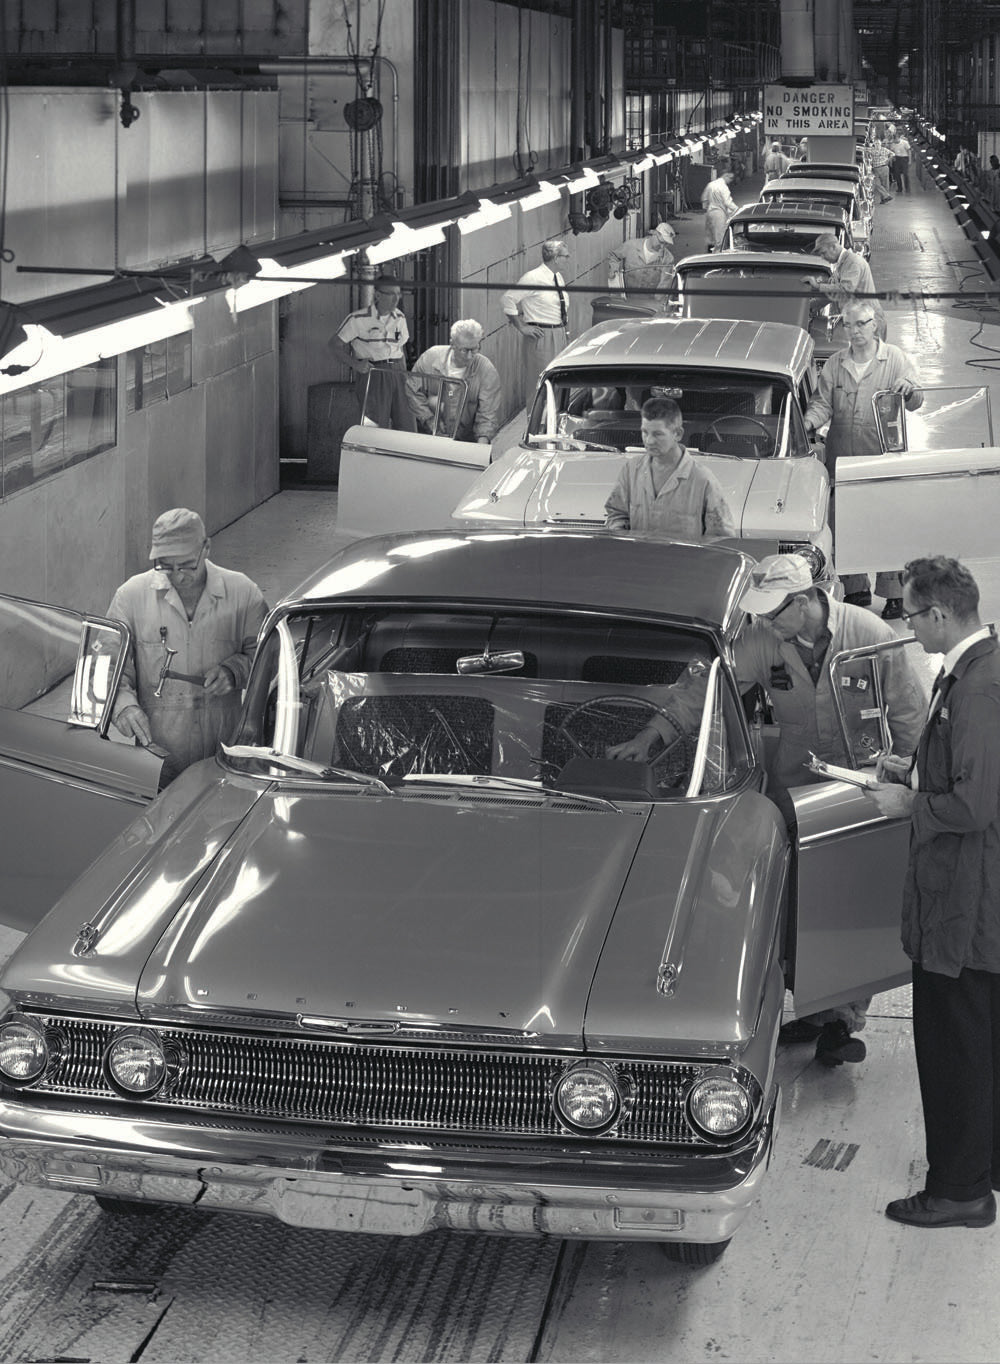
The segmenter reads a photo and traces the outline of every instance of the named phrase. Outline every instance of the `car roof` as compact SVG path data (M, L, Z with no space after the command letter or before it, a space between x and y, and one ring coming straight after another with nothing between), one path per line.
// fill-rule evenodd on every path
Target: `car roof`
M481 529L400 533L355 541L315 572L283 606L333 601L447 602L458 606L496 603L687 619L723 629L732 617L754 559L734 548L596 531Z
M796 380L809 363L813 352L813 341L801 327L785 323L748 320L649 317L630 319L610 319L584 332L552 360L542 375L575 367L581 368L604 364L665 364L695 366L795 375Z
M859 180L862 175L861 168L855 164L847 163L823 162L797 162L789 166L781 178L798 178L814 176L852 179Z
M814 273L832 273L833 265L809 252L774 252L733 249L692 255L681 259L675 266L676 272L685 273L694 269L710 269L728 266L745 266L763 269L792 270L807 267Z
M845 210L836 204L804 198L780 203L762 202L742 206L730 219L730 224L747 221L773 222L780 221L799 222L806 221L827 222L843 226L846 222Z
M834 193L842 195L856 195L857 185L851 180L811 176L796 175L777 178L767 183L760 193L772 197L777 193L793 193L799 197L805 197L810 193Z

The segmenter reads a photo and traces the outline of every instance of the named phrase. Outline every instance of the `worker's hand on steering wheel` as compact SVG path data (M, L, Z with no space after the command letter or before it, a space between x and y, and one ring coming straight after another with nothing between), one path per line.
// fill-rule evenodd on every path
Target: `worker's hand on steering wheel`
M658 737L658 732L650 725L641 730L631 739L617 745L609 746L605 751L605 756L609 758L628 761L646 761L653 746Z

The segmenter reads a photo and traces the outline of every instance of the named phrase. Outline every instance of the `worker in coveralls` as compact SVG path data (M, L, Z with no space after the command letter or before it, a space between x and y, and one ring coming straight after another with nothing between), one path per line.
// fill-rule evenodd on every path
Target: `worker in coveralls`
M194 762L213 754L220 741L231 742L241 708L241 694L249 675L257 635L269 609L259 589L246 575L214 564L207 558L210 545L201 516L187 508L175 508L161 514L153 524L150 555L154 567L127 580L116 592L106 614L129 625L132 640L112 718L120 734L165 751L162 786Z

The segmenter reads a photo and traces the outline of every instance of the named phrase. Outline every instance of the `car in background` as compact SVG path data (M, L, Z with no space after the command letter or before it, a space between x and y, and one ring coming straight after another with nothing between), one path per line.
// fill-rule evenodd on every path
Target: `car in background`
M811 277L829 280L834 267L821 257L789 253L744 251L720 251L685 257L677 263L675 278L675 305L678 316L693 318L731 318L779 321L802 327L813 338L815 363L820 368L834 351L847 344L838 309L806 282Z
M780 177L769 182L762 188L760 202L765 203L787 204L802 201L818 204L829 203L846 210L849 217L854 248L867 258L871 250L872 214L871 202L858 183L840 178L817 178L801 176Z
M843 247L853 250L855 246L849 212L833 203L803 200L783 203L758 203L741 206L728 221L721 245L722 250L744 250L769 251L804 254L812 251L817 237L822 233L832 234Z
M684 417L684 443L718 480L737 519L740 538L771 543L771 549L806 554L819 580L832 573L832 541L828 523L829 481L825 466L807 435L803 415L816 380L812 339L799 327L777 322L682 318L645 318L605 322L587 331L554 358L543 374L529 415L526 440L481 472L451 513L455 523L513 527L540 525L603 527L605 502L629 453L642 451L640 406L651 395L676 398Z
M802 1011L854 998L904 980L896 891L906 857L908 821L883 821L856 787L840 782L806 788L795 857L784 820L764 793L762 737L746 720L732 653L746 618L738 604L754 561L735 551L606 533L448 530L360 541L326 564L270 615L262 630L235 739L149 800L141 751L105 737L130 637L121 624L0 597L0 640L19 642L22 678L0 695L4 917L29 930L0 976L0 1170L8 1180L94 1197L112 1215L164 1204L277 1218L294 1226L409 1236L436 1229L653 1242L687 1265L717 1260L761 1191L779 1116L775 1053L786 987ZM647 764L607 757L655 715L669 738ZM83 820L99 810L87 841L50 816L40 795ZM47 716L32 708L66 684L71 702ZM851 753L856 714L841 709Z

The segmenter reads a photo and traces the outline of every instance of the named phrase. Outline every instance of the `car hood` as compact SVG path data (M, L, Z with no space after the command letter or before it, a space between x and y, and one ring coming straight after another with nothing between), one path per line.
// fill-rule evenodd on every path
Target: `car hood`
M520 449L488 469L452 513L459 521L507 525L578 524L604 525L604 506L626 457L622 453L569 452L553 454ZM744 538L802 538L819 530L826 520L826 482L816 459L755 460L697 453L696 458L716 475L738 520L738 535Z
M465 796L439 789L392 796L329 791L281 792L264 796L233 836L209 875L156 943L139 984L138 1003L143 1013L190 1010L394 1023L538 1033L554 1045L579 1045L594 972L648 814L569 806L550 808L502 793Z

